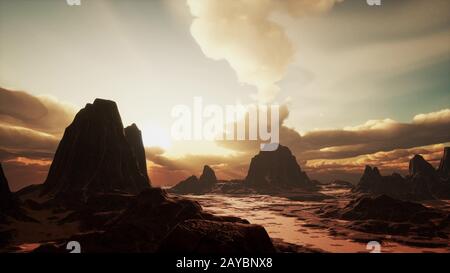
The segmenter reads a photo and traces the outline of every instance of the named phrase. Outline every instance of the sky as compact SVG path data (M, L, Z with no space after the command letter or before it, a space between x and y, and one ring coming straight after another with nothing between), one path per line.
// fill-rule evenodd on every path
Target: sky
M171 138L170 128L174 121L170 111L179 103L191 107L195 97L202 97L205 104L227 105L231 104L274 103L282 105L280 142L293 150L300 165L313 178L322 180L345 179L356 181L365 164L381 166L381 171L387 173L394 171L405 173L409 157L419 152L436 165L444 148L450 141L450 2L443 0L422 1L414 0L384 1L381 7L368 6L364 0L281 1L277 0L245 0L225 1L203 0L130 1L108 0L81 0L81 6L68 6L65 0L0 0L0 157L13 189L44 181L59 139L77 111L96 98L110 99L117 102L124 124L136 123L142 131L151 179L155 185L171 185L189 176L200 172L204 164L212 165L221 179L244 178L251 158L258 152L256 142L177 141Z

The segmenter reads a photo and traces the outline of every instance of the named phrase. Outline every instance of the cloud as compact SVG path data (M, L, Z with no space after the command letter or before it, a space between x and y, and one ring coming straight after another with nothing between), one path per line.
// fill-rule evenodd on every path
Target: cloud
M450 143L443 143L439 144L431 145L420 147L416 147L408 149L397 149L385 152L385 151L362 155L355 157L340 159L324 159L310 160L302 167L310 176L323 181L331 181L338 178L348 180L352 182L357 182L360 178L363 171L366 165L377 166L383 174L388 175L394 172L400 173L405 176L408 173L409 161L414 155L419 154L421 155L434 166L437 167L443 155L444 147L448 147Z
M445 123L449 121L450 119L450 109L443 109L443 110L436 112L425 114L420 114L416 115L413 119L413 122L416 124L437 123Z
M9 160L2 162L2 165L10 187L12 191L16 191L26 186L33 184L40 184L44 182L48 172L50 165L50 161L31 161L23 158L19 158L16 160Z
M430 155L432 150L434 157L427 158L433 162L437 162L443 149L444 144L450 142L450 109L444 109L436 112L416 115L410 123L403 123L390 119L372 120L360 125L341 129L319 130L312 131L301 134L297 131L284 125L285 120L288 116L288 112L282 115L280 133L280 143L289 147L296 156L299 163L314 176L331 178L332 176L339 177L355 178L353 174L358 173L367 164L379 166L388 170L403 170L407 169L409 158L414 154L421 154ZM255 141L220 141L218 144L229 149L246 153L250 156L258 152L259 142Z
M283 26L273 20L272 16L276 13L286 14L290 16L300 16L320 14L331 9L336 2L342 2L342 0L304 0L300 1L294 0L240 0L228 1L206 0L186 0L194 19L191 28L191 34L197 42L206 56L214 60L226 60L236 72L240 82L256 86L258 90L257 98L261 102L272 101L280 89L276 84L284 77L289 64L294 60L295 49Z
M12 91L0 88L0 153L5 157L19 156L32 158L51 157L56 149L63 131L73 118L75 110L66 104L62 103L51 97L39 96L34 96L25 92L17 91Z
M344 129L312 131L301 136L293 134L289 137L284 141L297 143L297 151L302 159L334 159L351 157L382 151L390 151L396 149L405 149L441 143L445 143L450 141L450 112L448 108L440 111L415 116L411 123L403 123L388 119L382 120L373 120L359 126Z
M31 151L35 152L40 151L46 151L48 152L55 151L57 146L59 142L59 138L49 134L44 133L30 129L21 127L16 127L0 124L0 147L8 150L12 152L27 151Z
M25 92L19 91L13 91L0 88L0 159L5 168L5 172L8 178L11 188L15 190L28 185L36 183L42 183L45 179L50 164L64 129L69 125L73 118L75 111L73 107L48 96L35 96Z
M0 89L0 123L16 126L20 126L26 128L51 134L59 134L63 132L65 128L72 120L75 114L75 109L71 106L48 96L34 96L28 93L20 91L13 91L1 88Z

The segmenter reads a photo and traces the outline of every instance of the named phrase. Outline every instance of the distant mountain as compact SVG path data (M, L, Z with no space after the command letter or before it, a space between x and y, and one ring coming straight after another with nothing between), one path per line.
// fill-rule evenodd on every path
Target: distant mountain
M450 198L450 182L448 179L448 158L449 150L447 146L444 152L444 156L441 161L440 167L437 170L420 155L416 155L409 161L409 173L405 178L396 173L386 176L381 175L377 167L371 168L370 166L366 166L365 170L358 184L354 190L356 192L374 194L372 195L385 194L396 198L414 200L446 199Z
M259 154L252 158L248 172L244 182L248 186L254 188L292 188L296 187L303 188L311 188L315 186L308 177L305 172L302 171L295 157L287 147L280 145L276 151L260 151Z
M195 175L191 176L185 180L180 182L171 189L172 192L183 194L192 193L205 193L211 190L217 183L217 179L214 170L207 165L205 165L201 175L198 179Z
M145 161L145 155L140 132L135 125L128 127L125 131L122 122L116 103L108 100L96 99L93 104L88 104L78 112L73 121L66 129L57 149L46 180L43 186L43 194L49 194L62 197L67 196L74 198L82 197L86 198L93 193L110 192L118 191L135 194L151 186L146 172Z

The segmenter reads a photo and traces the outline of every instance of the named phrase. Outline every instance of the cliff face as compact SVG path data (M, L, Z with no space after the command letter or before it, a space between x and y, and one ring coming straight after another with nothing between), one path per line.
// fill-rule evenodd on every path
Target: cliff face
M247 176L245 180L246 185L256 188L272 187L281 188L290 188L294 187L307 188L314 186L307 176L305 172L303 172L297 162L295 157L287 147L280 145L276 151L261 151L259 154L252 158Z
M101 99L96 99L93 104L87 104L75 117L73 121L67 128L55 154L48 176L43 186L43 193L55 195L87 196L92 193L121 191L136 194L150 187L144 163L142 141L134 125L128 131L128 138L126 137L119 112L115 102Z

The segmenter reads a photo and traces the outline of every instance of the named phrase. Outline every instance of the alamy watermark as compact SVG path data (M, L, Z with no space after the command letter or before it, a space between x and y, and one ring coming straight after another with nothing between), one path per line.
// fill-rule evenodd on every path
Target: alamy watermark
M381 6L382 4L382 0L366 0L366 3L370 6Z
M367 243L366 248L368 250L370 250L370 253L381 253L381 244L377 241L371 241Z
M66 246L66 249L71 251L68 253L81 253L81 246L79 242L77 241L69 241Z
M261 150L266 151L273 151L278 148L279 140L279 132L280 122L279 105L275 104L271 105L252 105L244 106L239 104L233 105L220 106L215 104L203 105L203 99L200 97L194 97L192 108L186 105L177 105L173 107L171 113L172 117L176 119L171 128L171 135L174 140L207 140L211 141L230 140L241 141L246 140L261 141L266 143L261 144Z
M81 4L81 0L66 0L67 5L72 6L80 6Z

